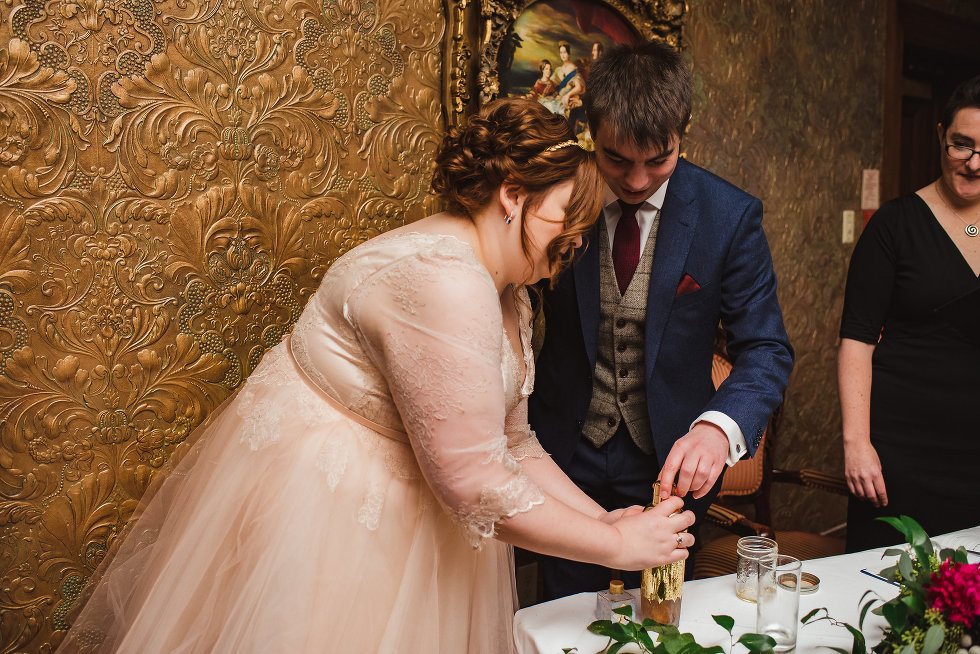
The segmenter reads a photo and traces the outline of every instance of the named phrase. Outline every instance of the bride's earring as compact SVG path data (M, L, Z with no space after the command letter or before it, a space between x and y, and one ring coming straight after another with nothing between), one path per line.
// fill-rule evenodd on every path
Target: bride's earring
M511 224L512 221L514 217L514 212L512 212L506 216L506 221L505 219L506 224Z

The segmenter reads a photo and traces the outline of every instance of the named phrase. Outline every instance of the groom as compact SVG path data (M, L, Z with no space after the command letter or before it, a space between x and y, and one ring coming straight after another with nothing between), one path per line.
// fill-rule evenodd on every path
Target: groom
M541 443L570 478L607 510L650 502L653 482L659 479L664 490L674 484L699 519L717 493L721 471L747 453L753 456L772 411L779 405L794 359L782 319L769 247L761 225L762 207L760 201L708 172L677 157L691 109L691 73L678 52L659 41L612 48L592 66L585 102L598 164L609 189L602 214L575 263L544 296L545 338L537 363L535 390L530 399L530 422ZM542 562L545 600L609 585L609 571L600 567L547 557ZM714 339L719 321L727 333L727 346L734 365L730 376L716 393L710 380ZM639 586L639 573L626 576L627 587Z

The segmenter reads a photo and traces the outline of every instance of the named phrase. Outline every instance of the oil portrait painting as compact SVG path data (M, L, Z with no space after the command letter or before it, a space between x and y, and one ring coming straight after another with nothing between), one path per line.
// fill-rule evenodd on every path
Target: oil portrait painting
M597 0L541 0L528 6L515 21L501 48L499 60L501 95L531 97L555 113L565 115L581 144L591 150L592 142L583 105L583 96L587 89L590 66L613 44L635 42L641 38L635 28L614 8Z

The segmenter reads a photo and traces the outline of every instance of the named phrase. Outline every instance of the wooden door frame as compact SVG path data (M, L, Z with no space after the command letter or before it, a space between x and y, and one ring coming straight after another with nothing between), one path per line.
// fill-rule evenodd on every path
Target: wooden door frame
M881 173L881 200L897 197L900 187L902 124L904 57L906 45L917 46L964 57L975 58L976 33L980 33L980 24L970 19L953 16L916 3L910 0L886 0L885 19L885 53L882 104L883 135Z
M902 27L899 22L898 7L898 0L887 0L885 15L885 62L882 97L883 109L883 134L880 191L882 201L896 197L899 190L900 178L901 122L902 94L902 69L904 44Z

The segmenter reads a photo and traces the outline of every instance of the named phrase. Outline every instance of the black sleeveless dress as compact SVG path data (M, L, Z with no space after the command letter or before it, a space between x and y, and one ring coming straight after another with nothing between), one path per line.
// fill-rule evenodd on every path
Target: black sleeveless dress
M878 345L874 349L871 400L871 440L881 460L889 503L882 510L852 496L848 508L848 551L901 543L903 536L875 516L909 515L922 524L928 534L935 535L980 524L980 323L974 320L980 313L980 281L921 197L913 194L885 203L870 220L855 247L848 274L840 337Z

